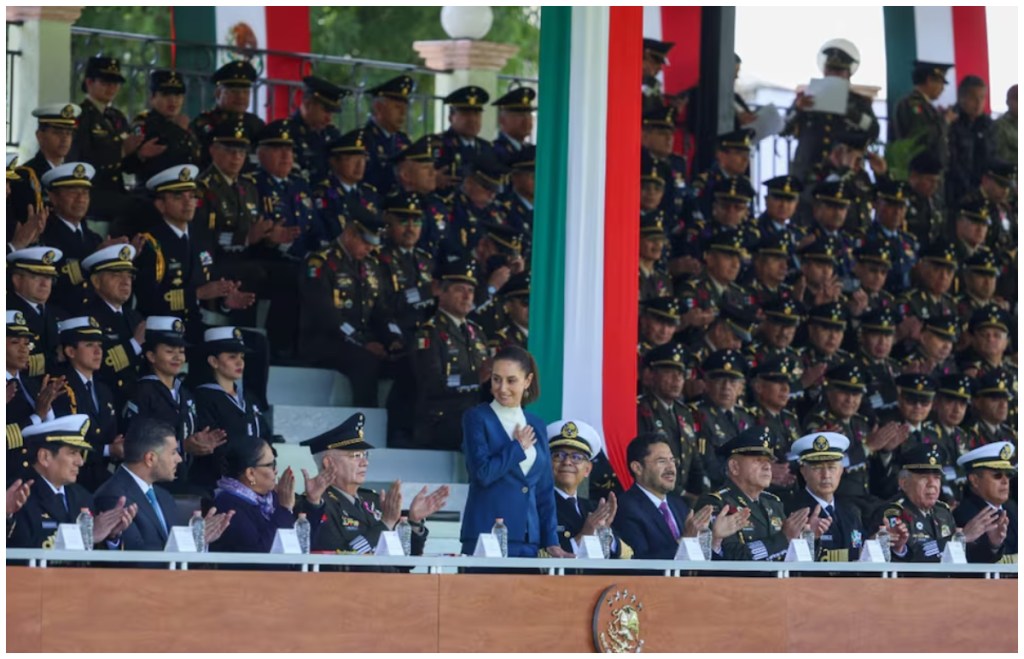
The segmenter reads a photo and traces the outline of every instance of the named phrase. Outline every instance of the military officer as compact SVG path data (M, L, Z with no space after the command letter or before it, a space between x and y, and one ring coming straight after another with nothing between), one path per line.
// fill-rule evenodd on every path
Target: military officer
M968 258L980 251L990 251L986 244L986 239L992 223L989 213L990 209L989 202L979 195L973 195L961 200L954 223L954 234L953 238L958 262L963 266ZM962 286L958 285L957 290L962 292ZM958 284L962 284L962 275L959 280Z
M505 220L511 227L523 235L523 252L528 260L532 247L533 210L535 189L535 166L536 146L526 145L505 162L509 168L508 185L506 191L497 199L504 208Z
M411 144L412 140L404 131L411 95L416 87L413 79L407 75L400 75L364 91L372 98L371 115L364 127L366 143L369 158L364 179L368 183L376 188L382 196L390 193L395 184L395 178L392 160L396 155Z
M838 301L813 307L809 312L807 323L807 345L800 355L801 365L804 370L812 370L816 365L823 364L830 367L852 360L852 356L845 350L841 348L848 323L848 316L844 307ZM821 383L820 379L805 386L805 397L800 406L799 411L805 414L821 395Z
M805 312L800 304L793 300L774 299L761 307L764 316L753 340L744 350L751 367L776 357L789 357L797 363L799 370L799 377L790 383L790 399L797 399L803 396L805 387L819 381L826 368L824 364L813 365L809 370L801 368L799 351L792 346L799 325L803 321Z
M706 271L696 278L688 282L677 294L681 306L687 309L700 308L700 309L719 308L726 304L742 307L751 304L751 293L736 283L739 275L743 256L745 252L741 234L734 229L722 229L709 238L704 255L706 263Z
M380 200L376 190L373 186L363 181L367 163L367 155L364 129L357 129L338 136L328 145L330 155L328 175L316 183L313 193L326 233L323 239L332 240L338 236L344 228L347 216L356 205L372 212L378 212Z
M478 156L474 162L466 166L466 174L450 202L452 219L447 238L441 249L441 255L468 254L473 252L484 233L483 225L505 225L504 207L497 202L497 195L502 189L502 181L508 170L493 155L488 152ZM516 252L521 252L521 242L516 248Z
M848 294L847 304L852 316L852 326L857 328L864 314L877 309L898 309L896 298L884 288L892 267L892 258L893 248L890 243L870 240L863 243L854 250L854 260L853 272L858 287Z
M997 442L976 448L960 457L956 463L968 473L969 488L960 504L954 511L954 518L957 524L963 526L967 542L966 551L968 561L974 563L1017 563L1018 543L1018 514L1016 501L1010 498L1010 481L1017 469L1012 461L1015 451L1014 445L1009 442ZM979 527L984 527L975 539L969 531L977 531Z
M788 408L791 385L798 384L802 372L796 359L792 356L784 355L770 358L754 366L751 371L752 378L753 404L746 408L758 426L768 427L777 441L774 447L774 461L772 467L772 480L768 490L778 497L787 504L795 492L796 479L790 468L788 453L792 444L803 433L797 414Z
M842 287L835 275L839 252L839 247L834 239L826 235L807 236L803 241L805 244L798 248L798 259L803 287L803 294L798 301L806 307L813 307L823 304L843 301Z
M1009 302L997 294L998 277L1008 273L1009 268L1000 263L998 257L990 250L986 248L977 251L965 260L960 274L963 282L962 293L957 300L957 314L961 321L969 320L976 311L994 305L1005 311L1009 309Z
M649 38L643 38L642 84L641 88L642 98L642 109L644 113L664 106L662 84L658 75L668 60L667 55L674 46L674 42L667 42Z
M939 191L941 186L942 163L933 155L923 151L910 160L908 183L910 190L910 203L906 216L907 231L914 235L919 244L931 244L946 234L945 204Z
M897 324L896 312L890 308L877 308L868 311L861 317L858 329L858 347L855 358L865 373L867 380L867 404L871 410L877 411L891 407L896 404L896 378L900 371L899 363L891 355Z
M715 187L724 180L744 176L748 173L754 132L746 128L718 135L715 159L710 169L696 176L690 189L690 199L684 214L688 221L697 218L710 219L712 215L712 205L715 199L714 191L724 189Z
M340 139L340 133L333 123L333 115L341 111L341 100L352 92L316 76L303 77L303 97L298 109L290 118L295 127L294 144L296 166L311 184L323 180L329 171L328 160L331 144Z
M863 242L879 242L887 245L891 263L885 287L890 293L898 293L910 288L910 272L916 262L920 247L914 236L902 230L904 225L909 198L908 190L904 182L896 181L880 176L876 183L876 203L874 219L863 233Z
M957 361L953 354L953 349L958 339L959 323L955 315L948 314L932 317L925 321L919 339L910 352L902 357L903 370L919 372L937 378L953 373L959 372Z
M698 436L698 446L704 474L708 480L707 486L714 488L720 487L726 475L725 464L718 455L719 449L743 431L755 425L754 418L738 404L744 390L747 367L746 361L741 352L733 350L719 350L707 357L700 366L706 388L704 398L693 407L695 426Z
M958 528L948 505L939 499L943 465L947 460L942 448L933 444L918 444L902 455L899 476L900 493L882 508L879 523L891 527L902 521L911 535L904 548L895 543L892 549L892 561L919 562L939 562L946 544Z
M1004 372L993 370L981 376L977 382L977 389L973 398L971 411L975 422L968 427L968 431L979 445L989 444L999 441L1011 441L1016 445L1017 437L1016 429L1007 423L1009 409L1014 383Z
M810 511L804 508L786 517L783 504L775 495L767 491L772 476L773 436L768 427L754 426L732 438L717 449L726 470L726 477L720 487L705 494L698 500L697 509L710 504L713 508L713 520L736 510L749 509L749 517L746 525L738 533L723 539L720 553L714 557L726 560L778 561L784 558L790 541L799 537L808 521Z
M676 116L674 107L657 107L644 114L642 121L642 132L641 141L643 152L651 156L655 163L668 174L664 182L666 187L660 207L669 215L673 226L682 220L689 219L683 217L686 189L687 167L685 159L673 151Z
M61 251L51 247L32 247L7 253L11 287L7 295L7 309L21 312L26 324L32 333L32 344L27 376L42 376L55 361L58 345L57 321L64 316L64 312L49 303L52 286L58 275L56 264L64 257Z
M940 97L947 83L945 76L953 65L915 60L912 74L913 90L896 104L892 120L889 125L889 143L899 140L914 140L924 145L924 152L936 159L944 169L948 165L949 151L947 142L948 122L942 111L934 106L934 101Z
M791 174L772 178L761 183L768 189L765 199L765 209L757 219L757 228L763 240L781 234L790 244L790 267L796 267L795 253L799 241L805 234L803 229L794 225L793 220L799 198L804 189L802 181Z
M512 275L503 287L499 290L497 294L503 305L504 316L507 322L495 332L494 337L489 343L492 355L502 348L509 345L515 345L524 349L528 349L529 322L530 272L524 271Z
M898 301L901 306L901 312L905 315L912 315L922 321L932 317L956 314L956 306L951 291L958 265L955 247L950 241L940 241L926 247L921 254L919 271L921 282L920 286L907 291Z
M936 380L928 375L912 373L906 373L896 377L897 395L897 405L880 413L878 417L878 423L894 422L907 427L907 440L895 450L896 458L920 444L942 444L941 432L929 418L936 391ZM889 498L896 494L898 460L890 460L889 449L876 452L875 459L872 492L880 497ZM949 489L956 477L952 467L956 454L943 451L944 460L941 466L948 469L942 476Z
M470 167L483 153L494 157L493 148L490 142L480 137L483 109L490 97L487 91L477 86L470 85L453 91L444 98L444 102L449 108L449 126L441 135L441 155L452 157L451 168L446 172L449 178L457 179L464 178L469 174ZM438 188L445 189L449 187L446 181L441 181Z
M260 117L250 111L253 85L258 76L256 69L247 61L235 60L225 64L215 71L211 79L215 86L215 107L199 114L191 123L191 129L202 144L203 167L209 166L209 147L213 139L213 132L220 124L225 123L234 126L241 123L246 134L253 137L259 134L265 123Z
M744 285L750 292L753 300L760 309L767 303L775 299L782 299L786 300L795 298L795 293L792 286L786 282L793 253L793 245L789 237L784 233L779 232L761 238L756 247L752 268L748 269L748 275L744 281Z
M979 191L989 201L989 214L992 219L992 225L987 238L988 245L998 253L1006 250L1015 249L1017 244L1017 224L1016 195L1010 192L1015 189L1015 182L1017 175L1017 164L1005 163L996 161L991 163L982 175Z
M480 324L489 336L505 323L503 310L496 293L507 283L511 276L525 270L525 264L521 255L522 237L510 227L490 222L480 224L481 236L472 253L481 276L482 284L475 293L475 308L473 312L473 319Z
M970 406L975 387L974 379L962 374L950 374L939 379L937 392L933 404L934 426L940 437L940 444L950 457L958 459L969 451L975 445L975 440L963 426L967 411ZM949 489L946 493L950 499L961 500L966 477L959 461L955 470L955 478L953 482L944 484L944 490Z
M639 290L639 301L643 302L656 297L666 297L672 295L672 281L669 275L661 269L659 265L662 260L665 246L667 241L665 232L663 211L659 210L646 214L641 214L640 229Z
M263 216L285 227L298 227L299 233L291 242L278 244L278 249L293 259L302 259L311 251L318 249L327 234L325 225L313 203L312 191L308 182L300 175L293 172L294 160L294 124L289 120L278 120L266 125L258 135L257 153L259 164L255 177L260 195Z
M58 267L58 276L54 284L50 300L68 314L79 314L90 297L89 284L82 272L81 261L99 247L103 239L90 228L87 218L90 205L92 181L96 169L87 163L70 162L49 170L42 178L42 183L48 191L53 210L40 239L41 244L59 249L63 256Z
M312 364L338 370L348 377L352 385L354 406L377 407L379 378L388 372L389 364L404 348L402 333L387 305L387 282L382 281L379 263L370 252L381 244L381 231L384 225L371 210L357 207L351 211L345 228L327 249L310 253L304 262L300 291L299 347L301 356Z
M702 362L713 352L720 350L743 351L744 347L752 342L752 331L757 323L756 311L749 307L743 308L725 304L711 323L708 328L698 340L686 346L686 351L690 361L698 363Z
M962 370L973 377L979 377L991 371L1000 371L1006 374L1013 382L1017 382L1017 368L1013 361L1006 358L1006 352L1008 347L1010 318L1008 313L996 305L990 305L972 312L969 325L970 347L958 356L959 364Z
M434 135L425 135L394 156L397 191L418 194L423 211L423 224L418 246L431 254L432 258L437 255L442 245L447 242L451 218L451 213L448 204L436 194L437 186L437 174L434 164L439 151L439 139Z
M693 500L708 487L704 479L693 415L691 409L682 402L683 389L686 375L689 368L684 349L679 343L668 343L650 350L643 358L644 368L650 371L650 384L638 399L638 433L663 432L677 462L678 470L674 492Z
M38 119L38 127L35 134L39 148L35 156L22 165L33 170L37 179L41 180L43 176L53 168L64 164L71 149L78 119L81 113L81 106L69 103L58 103L39 107L32 111L32 115Z
M474 288L479 285L473 261L458 258L444 260L438 267L435 278L434 292L438 301L438 312L419 328L413 361L417 384L415 443L420 447L460 451L462 440L461 416L463 412L479 402L482 388L490 380L487 347L487 338L480 326L466 318L473 307Z
M132 123L131 131L147 141L156 138L158 144L166 146L166 150L151 158L146 158L140 151L125 159L124 170L135 175L143 182L174 165L199 164L201 160L200 142L189 129L186 116L181 114L184 104L186 88L183 76L175 70L155 70L150 74L149 85L150 96L149 101L150 108L137 115Z
M665 297L651 299L641 304L639 336L637 353L638 359L638 371L643 375L642 361L646 353L653 348L667 343L672 340L680 324L680 310L678 302L674 298Z
M835 264L834 273L847 288L851 288L853 257L853 251L856 245L855 239L843 229L851 202L851 192L846 180L827 180L814 187L813 192L814 201L812 207L813 223L808 232L810 236L830 238L834 242L835 252L833 260Z
M433 261L429 252L417 247L423 222L422 196L414 192L399 192L386 197L382 203L383 218L387 224L384 243L378 257L384 282L388 287L390 312L401 329L406 345L412 345L416 328L433 312L435 303L431 288L433 277Z
M498 117L499 133L493 144L494 153L506 166L511 166L512 159L529 146L525 141L531 138L533 130L533 113L538 109L533 104L536 98L536 91L528 87L518 87L511 90L490 104L498 108Z

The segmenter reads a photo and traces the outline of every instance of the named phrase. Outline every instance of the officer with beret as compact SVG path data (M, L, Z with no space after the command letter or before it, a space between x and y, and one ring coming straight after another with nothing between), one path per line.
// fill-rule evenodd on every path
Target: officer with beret
M507 224L503 206L497 201L508 169L498 161L492 153L486 151L476 155L472 161L464 161L457 175L461 179L450 202L451 212L451 224L446 240L441 249L441 254L467 254L473 251L482 234L480 224L485 223L503 225Z
M234 60L223 65L212 75L211 80L215 86L214 96L215 106L211 109L200 113L192 122L190 128L203 145L203 167L209 166L208 149L212 142L214 130L224 122L232 126L241 123L246 134L253 138L263 129L265 122L257 115L249 111L251 104L253 84L258 76L256 69L248 61Z
M320 248L321 242L327 240L327 222L320 217L319 210L315 206L310 184L299 174L293 171L295 125L290 119L272 121L257 134L257 154L259 165L255 177L260 195L263 216L284 227L298 227L298 234L289 242L278 243L277 248L293 260L303 259L309 252Z
M33 158L25 162L23 166L32 169L37 180L41 180L44 175L53 168L64 163L71 149L78 119L81 113L81 107L71 103L57 103L39 107L32 111L32 116L37 117L38 127L35 134L39 149Z
M95 377L113 391L115 408L120 415L129 400L134 396L143 359L142 345L145 339L145 319L128 303L132 296L136 269L133 263L136 253L135 247L131 245L114 244L97 250L82 260L81 265L83 272L87 274L93 293L84 310L87 315L96 319L104 335L103 362Z
M968 432L973 435L974 440L980 444L989 444L1000 441L1011 441L1016 445L1017 435L1015 427L1007 423L1011 401L1015 394L1014 388L1015 384L1005 373L998 370L992 370L978 378L976 391L972 400L972 417L976 420L968 428Z
M922 373L937 378L960 371L953 350L958 340L959 322L956 316L951 314L944 315L932 317L924 321L920 337L912 349L901 357L904 371Z
M919 60L914 60L912 74L913 90L906 96L898 101L895 107L892 120L889 125L889 142L893 143L899 140L913 140L923 144L924 151L940 163L943 168L948 167L949 151L947 142L949 109L942 111L933 104L941 95L947 83L946 74L953 65Z
M956 314L956 307L952 294L952 286L958 266L955 247L951 242L943 240L925 247L921 254L919 271L920 285L908 291L898 300L901 306L901 312L905 315L911 315L923 321L935 316Z
M715 489L706 493L698 500L697 509L711 504L715 522L722 516L728 516L734 511L749 511L746 523L737 533L724 539L720 550L713 557L726 560L783 561L791 540L798 538L808 522L811 510L803 508L786 516L782 501L767 490L772 478L772 461L774 453L774 436L768 427L753 426L731 438L716 449L725 470L725 480Z
M482 388L488 383L490 375L487 347L487 337L481 327L467 318L473 307L474 290L479 284L474 263L468 259L446 258L439 265L436 272L433 292L437 298L438 309L432 318L422 324L417 334L414 360L417 388L415 442L418 447L458 451L462 444L462 413L479 402Z
M523 252L528 261L532 246L533 210L535 187L535 169L536 147L532 145L527 145L511 156L505 163L509 170L506 189L498 198L498 202L503 208L506 222L523 235Z
M191 341L199 342L203 333L200 301L217 300L224 311L248 308L255 300L254 293L242 291L238 281L212 279L214 260L213 255L202 239L189 231L197 206L197 166L184 164L171 167L155 175L145 183L152 196L152 204L161 219L142 235L144 242L135 262L137 277L134 284L138 310L145 315L176 316L184 321Z
M683 347L677 343L668 343L652 349L643 357L643 366L649 373L649 384L637 399L638 433L664 433L678 465L678 474L673 491L693 501L706 487L704 480L697 436L692 410L682 402L684 383L690 367Z
M933 404L934 425L940 437L940 443L948 455L959 458L972 449L975 443L974 437L963 427L966 416L975 388L974 379L962 374L950 374L939 379L937 392ZM958 461L955 481L950 486L952 499L961 500L965 481L964 472Z
M534 103L536 99L536 91L528 87L518 87L511 90L491 103L491 105L498 108L498 119L499 133L492 146L496 157L510 167L512 159L529 146L526 142L532 135L534 119L533 114L537 109Z
M907 182L910 196L910 203L906 216L907 230L915 237L919 244L929 244L937 240L946 233L946 224L944 195L940 192L941 184L942 163L934 156L926 152L922 152L912 158L909 164L909 174Z
M673 225L683 219L684 204L686 199L686 190L687 166L685 158L675 153L673 149L673 144L676 127L676 111L674 107L659 106L645 112L642 119L642 132L641 137L642 153L649 154L654 163L660 166L666 175L664 183L666 187L661 206L670 217Z
M139 181L144 182L170 167L185 164L199 164L202 158L200 144L194 133L189 129L187 116L182 114L185 100L186 87L182 74L173 70L155 70L150 73L149 86L149 108L134 118L130 129L132 133L142 136L145 141L156 139L156 144L168 147L158 155L148 158L139 150L124 161L124 171L136 175Z
M32 334L32 344L28 367L28 376L42 376L54 362L58 346L57 322L66 312L49 303L53 283L58 277L57 265L63 257L63 253L58 249L47 247L31 247L7 253L7 261L11 286L7 294L7 309L21 312Z
M909 533L909 540L902 547L902 533L893 536L892 557L893 562L939 562L946 544L957 530L957 525L949 506L940 499L943 464L948 461L942 448L933 444L916 444L901 455L899 478L899 494L879 509L881 515L875 519L891 529L901 521Z
M750 292L755 304L760 307L775 299L787 300L796 297L792 286L786 282L794 255L793 244L786 233L778 232L767 236L762 236L755 249L753 263L753 268L749 268L743 284Z
M393 157L396 186L396 192L414 193L418 195L423 211L423 225L418 246L431 254L432 258L437 255L441 247L446 241L450 230L451 214L448 204L437 193L437 173L435 167L435 161L439 153L440 139L435 135L425 135L399 152Z
M120 535L133 521L138 507L134 504L126 507L123 502L109 511L97 515L92 496L86 488L75 482L75 474L85 461L85 455L93 448L84 437L90 426L89 416L82 414L75 414L37 424L25 430L25 440L31 467L28 473L34 482L25 505L16 513L7 543L9 547L53 549L59 524L75 524L80 510L87 507L94 515L93 540L98 546L107 541L118 543Z
M41 244L58 249L63 256L58 265L58 275L49 299L68 314L79 314L90 296L88 283L82 272L81 261L99 247L103 239L89 227L87 219L90 206L92 182L96 169L88 163L69 162L51 169L42 176L43 184L47 191L53 210L40 239Z
M750 152L753 146L753 130L744 128L719 135L717 141L715 161L709 169L695 177L689 190L690 194L684 212L687 219L696 218L710 219L712 215L712 207L716 185L725 180L748 175L750 159Z
M370 95L372 101L370 118L364 126L366 143L369 158L364 179L368 183L374 186L380 195L388 195L396 183L392 160L396 155L411 144L412 140L404 131L411 95L415 89L415 83L411 77L403 74L368 89L364 93Z
M876 183L874 219L863 233L863 242L877 242L888 246L891 265L886 282L886 289L892 293L898 293L910 287L910 272L916 262L920 246L914 236L902 230L904 225L910 196L907 184L900 181L894 181L886 177L879 177Z
M943 444L941 432L929 418L936 392L936 380L927 374L905 373L896 378L897 396L897 405L879 413L878 423L895 422L904 428L908 438L899 446L895 456L889 456L889 448L876 452L877 463L872 466L877 467L873 477L872 493L887 499L896 493L897 460L889 459L912 451L918 444L937 445ZM952 467L956 454L943 450L942 479L951 496L953 483L956 479L955 472Z
M818 515L811 514L811 524L821 529L813 548L815 560L821 562L846 562L857 561L866 536L860 509L835 494L843 478L843 462L851 441L841 434L833 432L816 432L800 437L792 446L792 452L798 461L804 487L799 490L791 504L786 507L791 512L804 508L818 511Z
M664 223L664 213L661 209L648 213L641 213L640 226L639 290L639 299L641 303L652 298L672 296L672 279L660 266L667 240Z
M471 85L454 90L444 98L444 102L449 108L449 126L441 135L441 153L450 155L453 159L449 175L457 179L467 177L469 166L483 154L487 154L496 159L491 142L479 137L482 127L482 116L484 107L490 98L487 91L477 86ZM438 184L442 189L448 187L444 182Z
M966 470L969 488L960 504L954 511L954 520L963 527L967 542L966 553L968 561L974 563L1017 563L1018 541L1018 514L1016 501L1011 498L1011 481L1016 473L1016 465L1012 462L1016 447L1010 442L997 442L976 448L957 459L957 465ZM970 536L980 531L976 538Z
M794 356L784 355L770 358L752 367L750 384L752 404L745 408L754 418L756 424L770 429L777 440L774 450L775 459L770 490L786 503L791 498L796 480L790 469L788 455L791 444L802 435L802 427L799 418L788 406L792 389L800 386L799 380L802 370Z
M674 42L661 41L651 38L643 38L642 80L641 92L642 96L642 109L644 113L663 107L664 105L662 84L658 76L664 66L668 61L667 55L674 46Z
M329 151L329 160L325 156L325 161L329 166L326 178L315 179L313 195L326 231L325 239L332 240L338 236L345 227L347 215L357 206L373 212L379 212L380 197L373 186L363 181L366 169L367 155L364 129L357 129L342 135L335 135L325 148Z
M303 80L303 95L299 107L290 119L295 127L294 142L296 166L311 184L323 180L328 172L328 159L332 143L338 140L341 135L334 123L334 114L341 111L341 101L352 92L317 76L305 76Z
M704 397L693 406L693 416L698 437L698 449L702 462L703 471L707 480L706 487L719 488L727 474L724 461L720 460L718 449L744 431L755 425L754 418L738 403L744 391L746 381L747 363L741 352L734 350L720 350L712 353L702 362L700 368L705 384Z
M123 158L137 153L139 157L150 158L164 151L167 147L157 144L155 137L143 142L143 136L129 134L129 121L123 112L113 105L124 81L118 59L104 56L93 56L88 59L81 88L86 95L78 105L81 107L71 151L66 158L70 161L88 162L96 168L92 205L93 214L100 219L109 221L126 212L130 204L123 178Z
M402 516L402 497L399 480L392 483L386 494L362 487L366 479L372 446L364 438L365 415L359 411L340 425L300 444L308 447L323 474L329 474L332 481L319 502L303 501L305 511L323 521L310 541L313 552L342 552L372 555L382 533L394 530ZM426 518L444 507L449 493L448 485L443 485L428 495L425 487L410 501L406 517L412 528L412 555L422 555L428 532L424 523Z
M389 372L390 362L405 348L402 332L387 304L389 282L383 281L379 263L371 252L380 245L384 223L370 209L357 207L350 212L344 231L325 249L310 253L305 259L300 287L299 351L301 356L313 365L335 369L345 374L352 384L354 406L377 407L379 378Z
M896 312L890 308L878 308L867 311L860 319L857 336L858 344L855 358L867 378L866 406L875 411L889 408L896 404L897 391L895 381L900 372L900 365L891 355L897 324Z
M91 492L95 492L98 487L110 477L108 466L113 460L121 461L124 456L124 437L119 432L119 411L115 409L113 392L96 377L104 359L103 347L104 335L96 319L86 316L64 319L58 324L60 343L64 364L56 369L55 374L63 376L66 394L54 401L53 412L58 417L73 414L86 414L91 422L84 436L93 449L86 456L85 464L79 469L77 482Z
M509 345L514 345L524 349L528 349L529 327L529 305L531 276L529 272L524 271L512 275L507 282L498 292L498 298L503 302L504 318L508 321L496 331L493 338L489 343L492 354Z
M854 318L853 323L854 327L858 327L858 318L871 311L881 309L898 310L895 296L885 289L887 280L891 279L891 273L893 269L893 252L898 249L884 239L880 240L867 240L855 249L853 271L857 288L849 293L848 306Z
M547 432L552 462L559 544L566 551L578 555L584 536L595 535L600 527L610 528L617 514L617 501L614 493L609 493L606 498L597 499L580 497L578 489L584 479L591 474L593 462L602 452L603 441L600 436L590 425L579 419L564 419L547 425ZM614 535L609 548L609 558L631 558L633 553L631 548Z

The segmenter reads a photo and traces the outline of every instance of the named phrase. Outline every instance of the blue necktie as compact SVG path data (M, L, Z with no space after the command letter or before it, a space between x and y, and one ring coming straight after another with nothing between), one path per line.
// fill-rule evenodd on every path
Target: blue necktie
M66 494L63 490L57 493L61 500L64 508L65 512L69 512L69 508Z
M146 493L146 497L154 509L165 533L167 532L167 526L165 518L156 497L155 491L151 486Z

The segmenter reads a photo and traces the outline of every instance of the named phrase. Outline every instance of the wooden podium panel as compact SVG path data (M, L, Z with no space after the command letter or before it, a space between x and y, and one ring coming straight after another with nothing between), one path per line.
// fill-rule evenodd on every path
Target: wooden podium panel
M601 594L610 586L636 594L643 607L639 620L644 652L1017 652L1017 580L946 578L777 578L484 575L430 575L202 570L181 571L124 569L7 567L7 652L161 652L176 651L297 652L423 651L438 652L592 652L593 611Z

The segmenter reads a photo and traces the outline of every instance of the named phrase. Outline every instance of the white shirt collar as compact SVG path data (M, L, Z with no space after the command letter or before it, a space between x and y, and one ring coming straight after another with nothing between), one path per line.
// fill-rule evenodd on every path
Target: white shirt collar
M93 381L91 378L88 378L79 371L77 369L73 369L74 371L78 376L81 380L83 384L87 384Z
M513 138L506 133L502 131L500 134L505 137L505 139L509 141L515 150L518 151L522 150L523 146L522 142Z
M460 320L456 318L450 313L443 309L439 308L439 310L447 316L456 326L460 328L466 322L465 319Z
M529 333L528 328L526 328L518 324L513 322L513 325L519 329L523 334L523 335L528 337Z
M122 311L122 307L120 306L115 307L115 306L105 299L101 297L100 299L112 310L116 313L121 313Z
M574 494L569 494L557 487L555 487L555 491L562 499L575 498L579 498Z
M391 138L392 133L387 130L371 115L370 119L385 136Z
M833 502L827 502L816 495L808 488L805 488L807 493L817 502L820 504L822 511L825 511L826 507L830 505L833 506L833 511L835 508L835 501L833 496Z
M39 313L40 303L30 301L27 298L17 293L15 294L19 297L32 307L33 310Z
M65 489L63 486L59 488L55 486L44 477L40 474L39 476L54 493L58 495L64 493Z
M131 470L127 465L123 465L125 471L131 476L138 486L145 495L153 486L152 484L147 482L140 477Z
M84 228L81 223L75 224L69 221L62 217L58 216L61 222L66 226L73 232L78 233L81 229L84 234Z
M516 191L516 195L527 208L529 210L533 211L533 203L529 201L517 192Z
M187 229L183 231L179 229L171 223L165 220L165 224L173 231L178 238L186 237L189 235Z
M637 482L637 487L645 494L656 507L660 508L661 504L667 501L667 497L661 497L649 491L638 483Z

